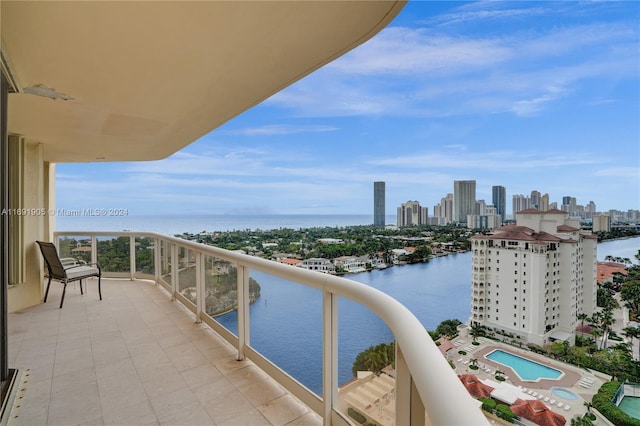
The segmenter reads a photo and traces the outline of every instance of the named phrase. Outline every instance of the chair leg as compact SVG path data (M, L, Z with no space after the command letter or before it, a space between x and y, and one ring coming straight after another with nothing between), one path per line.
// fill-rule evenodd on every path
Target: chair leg
M84 294L83 289L83 281L82 279L78 282L80 283L80 287L81 295L83 295Z
M98 278L98 285L99 295L99 299L102 300L101 289L101 275L99 275Z
M62 298L61 297L60 308L59 306L60 310L63 306L64 299L66 291L66 286L67 286L66 282L62 284L64 285L63 289Z
M52 279L52 277L49 277L48 283L46 289L45 295L44 298L43 303L46 303L50 286Z

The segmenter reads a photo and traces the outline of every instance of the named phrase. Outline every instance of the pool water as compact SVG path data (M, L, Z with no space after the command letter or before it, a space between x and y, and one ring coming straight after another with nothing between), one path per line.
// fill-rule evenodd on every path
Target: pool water
M619 408L630 416L640 420L640 398L628 396L624 396L617 407Z
M553 387L549 390L555 395L566 400L574 400L578 399L578 395L568 389L557 387Z
M495 350L484 356L488 359L511 368L522 380L531 381L536 381L540 379L557 379L563 375L562 371L558 370L530 360L502 350Z

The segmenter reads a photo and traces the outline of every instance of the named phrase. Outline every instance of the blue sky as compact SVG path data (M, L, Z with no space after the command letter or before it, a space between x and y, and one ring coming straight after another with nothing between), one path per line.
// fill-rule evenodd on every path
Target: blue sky
M130 215L157 214L373 214L373 181L386 181L386 214L394 214L400 203L416 199L432 213L433 205L453 189L453 180L477 180L477 198L491 204L491 186L506 186L509 214L512 194L529 194L534 188L560 204L563 196L575 196L579 205L594 201L599 211L640 209L640 3L636 1L480 2L410 2L395 20L373 39L166 159L153 162L62 164L57 165L57 208L127 208ZM92 192L78 191L79 183Z

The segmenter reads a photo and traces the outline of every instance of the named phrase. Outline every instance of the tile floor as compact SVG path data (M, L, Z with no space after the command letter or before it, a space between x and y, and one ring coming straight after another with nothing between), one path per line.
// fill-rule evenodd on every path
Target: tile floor
M166 292L147 281L103 280L103 301L98 301L96 280L88 280L88 291L82 297L76 284L69 285L63 308L58 309L62 285L53 282L48 303L9 314L9 341L10 367L26 371L21 401L13 409L9 424L23 425L318 425L323 420L250 362L236 360L234 348L203 324L195 324L193 315L175 302L171 302Z

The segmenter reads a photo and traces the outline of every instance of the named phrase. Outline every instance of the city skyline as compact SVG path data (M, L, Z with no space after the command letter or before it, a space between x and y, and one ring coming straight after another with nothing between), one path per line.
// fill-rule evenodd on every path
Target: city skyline
M594 201L599 211L640 209L640 73L637 62L640 9L638 2L410 2L395 20L376 37L166 159L154 162L57 164L56 197L57 208L127 208L130 214L363 214L372 212L371 181L386 181L386 214L394 214L397 206L408 200L418 200L431 210L445 194L453 192L452 181L477 180L477 198L492 204L492 186L506 186L506 213L511 214L512 194L529 194L533 188L549 195L550 200L560 203L563 196L573 196L583 205Z

